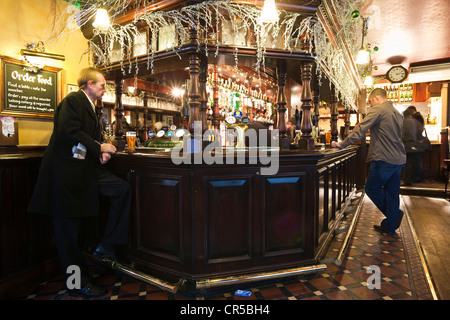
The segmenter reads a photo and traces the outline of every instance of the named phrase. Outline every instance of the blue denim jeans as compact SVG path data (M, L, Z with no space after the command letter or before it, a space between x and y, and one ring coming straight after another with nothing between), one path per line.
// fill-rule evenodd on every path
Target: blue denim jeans
M401 171L404 165L396 165L381 161L373 161L370 165L369 171L365 187L365 191L367 195L377 207L382 212L386 218L380 223L383 229L389 232L394 232L400 226L398 225L400 214L400 183Z

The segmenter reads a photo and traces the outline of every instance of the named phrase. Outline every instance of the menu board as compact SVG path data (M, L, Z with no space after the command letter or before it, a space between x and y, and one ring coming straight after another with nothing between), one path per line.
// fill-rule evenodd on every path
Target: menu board
M41 69L34 68L18 60L7 57L1 57L2 62L1 65L2 81L1 90L1 104L0 115L7 115L29 117L35 117L52 118L60 97L60 73L61 69L46 66Z

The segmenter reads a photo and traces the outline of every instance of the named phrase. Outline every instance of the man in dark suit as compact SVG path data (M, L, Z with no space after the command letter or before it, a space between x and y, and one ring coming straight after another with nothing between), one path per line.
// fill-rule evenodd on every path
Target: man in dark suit
M54 117L54 129L48 146L44 154L39 175L32 199L27 211L51 215L54 223L55 240L63 271L68 278L67 270L68 266L78 266L81 271L81 288L69 289L70 295L80 295L84 297L96 297L106 294L105 290L96 286L91 282L80 244L82 239L81 231L88 218L99 214L99 194L106 196L110 199L110 207L104 235L94 254L102 259L116 260L114 245L127 243L128 237L129 215L131 201L131 187L128 182L116 176L103 166L117 150L114 145L101 142L102 129L95 111L95 101L100 100L105 92L106 81L101 72L94 68L86 68L81 71L78 81L79 91L68 94L58 105Z

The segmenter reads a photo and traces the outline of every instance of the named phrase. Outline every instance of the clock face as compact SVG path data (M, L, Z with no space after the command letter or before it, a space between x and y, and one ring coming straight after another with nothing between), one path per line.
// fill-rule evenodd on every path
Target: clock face
M389 81L397 83L398 82L402 82L406 79L407 75L407 71L404 67L400 66L395 66L388 70L386 76Z

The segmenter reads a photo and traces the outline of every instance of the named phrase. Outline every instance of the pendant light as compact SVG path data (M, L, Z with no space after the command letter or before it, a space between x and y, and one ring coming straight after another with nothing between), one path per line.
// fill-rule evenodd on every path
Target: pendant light
M95 20L92 25L93 25L93 27L101 32L103 32L107 31L110 27L111 26L108 14L105 8L98 8L96 13L96 17Z
M276 23L279 19L277 10L275 4L275 0L265 0L263 8L261 13L260 20L261 23Z
M364 39L367 33L367 18L362 18L363 20L362 33L362 41L360 50L358 52L357 58L355 62L357 63L355 64L365 64L369 63L370 59L370 51L365 48L364 45Z
M365 77L364 84L366 87L371 87L373 84L373 77L371 75L368 75Z

